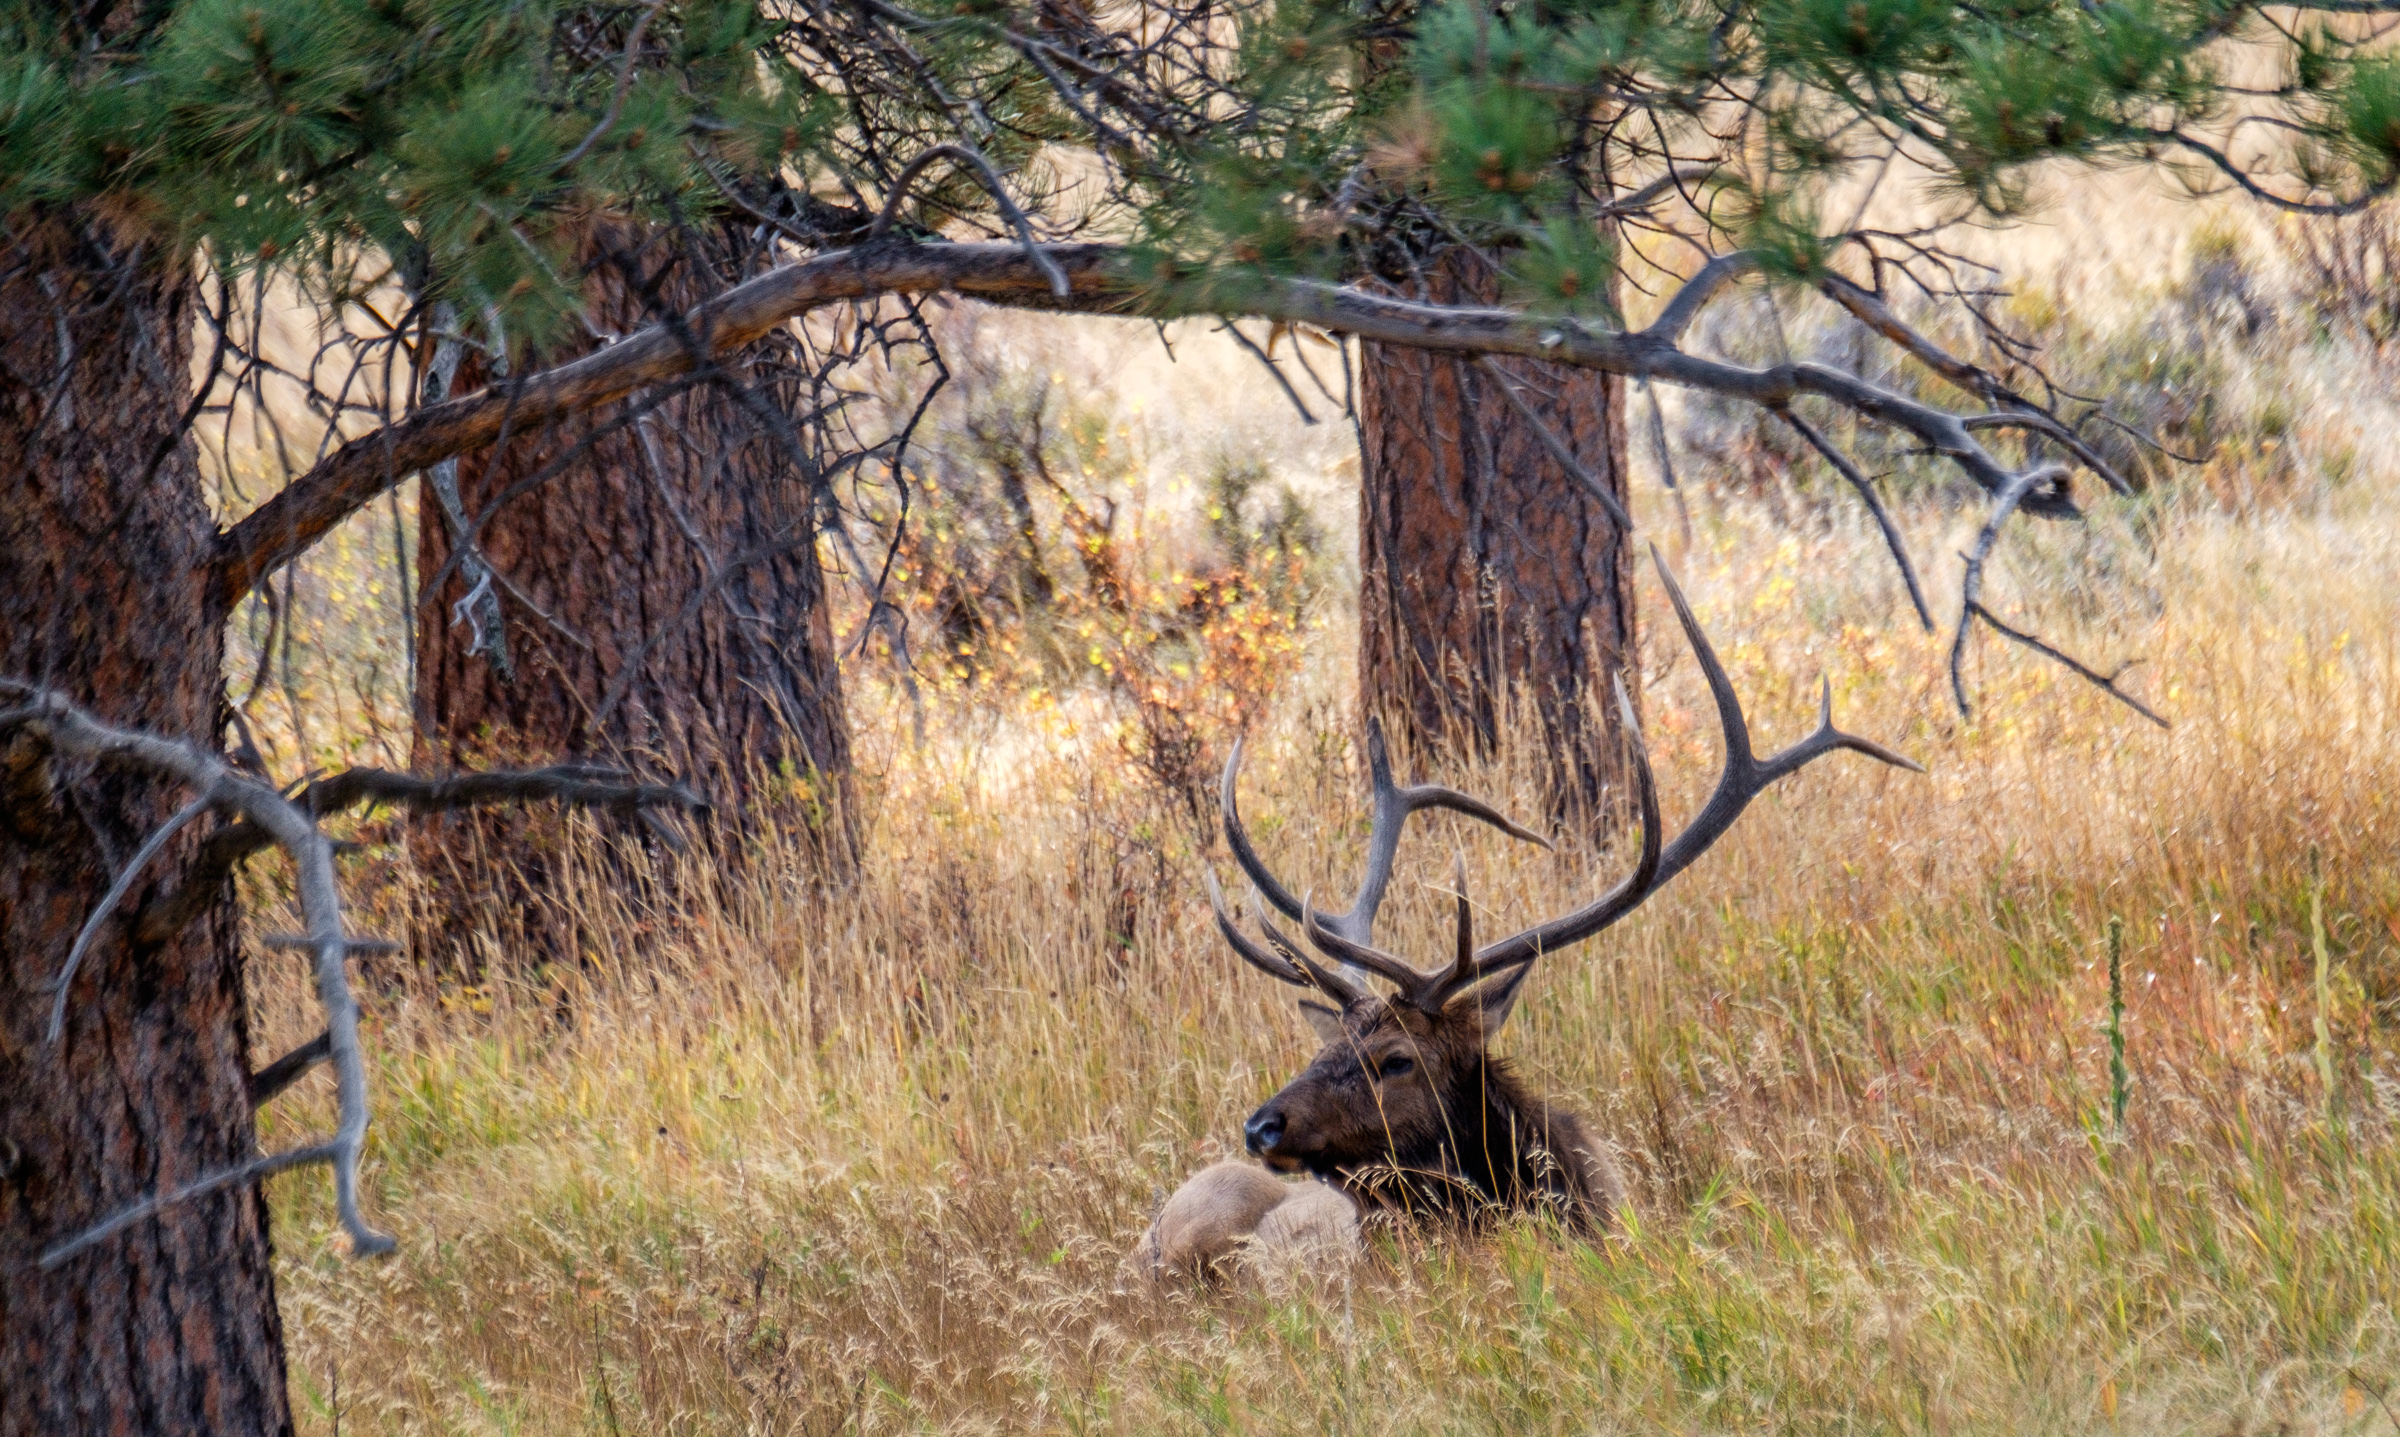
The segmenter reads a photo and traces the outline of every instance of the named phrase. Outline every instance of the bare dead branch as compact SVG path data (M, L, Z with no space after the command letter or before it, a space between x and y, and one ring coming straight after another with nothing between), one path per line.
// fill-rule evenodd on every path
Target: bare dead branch
M55 984L56 991L45 1039L54 1043L61 1037L72 983L82 961L105 920L115 910L142 871L173 836L214 802L215 790L211 785L171 816L131 856L77 935Z
M320 1033L317 1037L250 1075L247 1081L248 1100L253 1111L273 1100L316 1066L329 1060L331 1053L330 1033Z
M697 809L706 805L679 785L630 785L592 769L566 766L509 774L471 774L436 780L361 768L313 783L295 798L194 744L102 723L59 694L22 681L0 678L0 696L20 700L0 713L0 732L22 727L37 732L54 750L92 761L147 771L197 789L199 796L142 846L103 900L100 915L112 908L133 875L193 815L206 807L238 816L239 838L213 843L203 857L225 864L215 883L243 853L279 846L292 860L307 933L269 937L313 952L318 1000L326 1015L325 1056L335 1067L339 1118L335 1134L322 1141L251 1160L138 1202L54 1244L39 1256L47 1269L175 1203L300 1166L327 1163L335 1170L338 1215L358 1256L390 1252L395 1240L367 1224L357 1204L358 1164L370 1115L356 1004L347 973L348 954L384 945L347 935L334 861L340 846L318 828L319 815L373 800L425 811L526 798L549 798L631 811L666 804ZM295 1053L266 1070L282 1083L312 1062ZM78 939L78 958L99 915ZM277 1090L277 1083L261 1083L252 1090Z
M1643 334L1654 343L1670 346L1679 345L1686 330L1699 313L1723 288L1758 268L1758 256L1746 251L1737 251L1712 258L1678 290Z
M313 782L292 799L304 812L318 819L371 802L385 803L420 814L459 808L545 800L602 808L623 816L637 811L672 807L703 813L708 804L682 785L640 785L618 770L580 765L565 765L539 769L488 771L441 780L372 769L349 770ZM274 845L274 839L257 824L241 819L210 834L180 886L143 908L133 927L137 942L162 943L197 919L217 897L216 890L245 859ZM672 846L681 842L668 832L662 835Z
M1827 274L1818 283L1819 290L1859 321L1918 360L1954 386L1988 403L2013 398L2005 386L1985 369L1951 355L1895 315L1879 297L1839 275Z
M1908 556L1902 538L1871 483L1852 461L1813 427L1788 407L1777 411L1787 424L1807 442L1852 485L1872 515L1900 572L1925 632L1932 633L1936 627L1913 565Z
M1704 181L1715 172L1715 166L1683 165L1672 166L1663 174L1636 189L1614 199L1600 209L1599 214L1612 217L1638 213L1645 210L1671 192L1680 194L1684 186Z
M449 534L454 559L468 580L468 593L452 606L451 625L466 622L470 627L469 655L482 655L504 682L510 678L513 668L506 638L506 622L493 586L497 571L481 548L478 532L467 517L459 485L456 455L428 466L424 473ZM455 317L445 303L434 310L434 353L423 382L423 403L438 403L447 398L464 355L464 345L442 333L454 327ZM438 590L438 581L427 590Z
M1970 417L1962 421L1969 430L2014 429L2036 433L2066 448L2081 463L2099 475L2120 495L2131 495L2134 491L2131 484L2094 450L2081 435L2049 413L2036 408L2013 408L2003 411ZM2178 455L2111 419L2112 424L2180 462L2199 463L2203 459Z
M1313 426L1319 422L1269 353L1241 332L1237 324L1229 321L1219 327L1262 366L1278 385L1305 425Z
M2131 485L2075 432L1980 367L1952 355L1893 313L1881 299L1840 275L1827 274L1819 283L1819 290L1876 333L1895 344L1957 388L1988 403L2003 406L2002 413L1978 416L1962 422L1970 430L1993 427L2015 427L2038 433L2066 449L2120 494L2132 494Z
M2018 629L2001 620L1978 600L1967 605L1970 613L2004 636L2051 659L2110 695L2162 729L2171 729L2170 722L2118 686L2118 681L2133 664L2122 664L2114 674L2102 674L2035 635Z
M1065 298L1072 289L1066 273L1042 246L1031 227L1029 219L1008 194L995 168L979 151L964 143L944 143L929 147L909 163L891 184L886 201L869 228L868 243L882 239L887 233L913 181L935 160L947 158L967 166L994 200L1007 223L1017 234L1028 257L1041 269L1054 296Z
M366 1223L357 1206L357 1166L368 1122L366 1079L357 1034L358 1008L346 972L347 949L331 842L308 815L264 781L233 770L216 756L188 743L104 724L55 693L19 681L0 679L0 691L24 698L22 707L0 716L0 726L36 727L56 749L94 760L138 768L180 781L210 797L212 806L241 814L266 832L291 858L315 950L317 986L336 1074L340 1120L335 1134L327 1141L251 1160L132 1206L50 1247L38 1258L48 1269L108 1236L175 1203L291 1167L323 1162L335 1167L338 1213L358 1256L389 1252L395 1241Z
M1986 520L1971 551L1961 556L1966 564L1962 578L1962 609L1951 647L1949 666L1954 698L1962 716L1972 712L1964 685L1962 671L1964 651L1970 627L1978 608L1985 565L1998 540L2001 529L2023 499L2045 477L2044 469L2028 468L1994 499Z
M180 1188L145 1199L41 1252L36 1263L46 1271L133 1225L177 1204L229 1187L241 1186L296 1167L331 1163L339 1173L346 1159L342 1143L338 1139L286 1150L204 1176ZM389 1237L362 1226L351 1230L354 1255L381 1255L396 1246ZM356 1214L345 1213L345 1225Z

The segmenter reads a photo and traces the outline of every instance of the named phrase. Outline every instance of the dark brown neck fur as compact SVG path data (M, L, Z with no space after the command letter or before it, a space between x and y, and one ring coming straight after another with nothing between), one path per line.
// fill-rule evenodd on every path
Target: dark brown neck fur
M1615 1194L1593 1192L1586 1131L1579 1117L1532 1094L1504 1060L1487 1057L1459 1067L1441 1104L1455 1126L1454 1131L1431 1133L1385 1160L1323 1172L1366 1205L1415 1214L1474 1220L1495 1210L1519 1212L1550 1208L1580 1226L1606 1227Z

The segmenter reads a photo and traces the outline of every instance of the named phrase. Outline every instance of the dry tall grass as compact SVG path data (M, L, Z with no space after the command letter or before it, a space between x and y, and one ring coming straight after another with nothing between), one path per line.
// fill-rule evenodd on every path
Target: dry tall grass
M2147 656L2145 693L2178 721L2163 735L2059 672L1980 639L1972 722L1950 709L1938 640L1917 635L1871 534L1798 494L1694 500L1688 544L1670 510L1651 515L1769 744L1803 733L1824 673L1844 724L1923 759L1922 779L1837 756L1772 792L1713 855L1597 945L1545 961L1504 1046L1542 1085L1585 1104L1628 1157L1639 1218L1605 1244L1528 1223L1477 1237L1386 1233L1351 1280L1292 1295L1127 1291L1117 1266L1165 1190L1212 1157L1312 1046L1285 992L1235 963L1207 924L1199 873L1222 858L1129 755L1109 709L937 692L924 748L872 671L859 676L866 868L847 891L817 892L797 855L767 850L723 908L673 918L593 883L577 896L599 941L587 973L467 991L375 974L372 1205L403 1243L389 1262L347 1260L319 1176L278 1178L272 1193L300 1416L312 1432L1467 1431L2377 1431L2400 1424L2400 1089L2391 1076L2399 998L2400 528L2354 407L2227 453L2219 473L2085 528L2020 530L1995 589L2081 653ZM1322 891L1345 886L1362 834L1344 680L1352 637L1336 603L1247 762L1246 811L1276 862ZM1438 816L1415 835L1387 921L1392 946L1434 952L1453 844L1492 930L1577 903L1615 871L1603 844L1567 842L1555 859ZM1679 637L1657 622L1645 637L1648 723L1674 821L1714 777L1714 725ZM2125 920L2128 1117L2111 1124L2104 932ZM260 1046L314 1031L291 955L258 958ZM2263 391L2326 394L2355 353L2286 338ZM1905 516L1922 556L1956 551L1975 520L1924 501ZM1529 765L1441 775L1537 814ZM270 1128L317 1131L330 1101L311 1087L278 1104ZM2310 953L2311 863L2322 868L2328 983ZM2318 1077L2321 1016L2335 1084Z
M609 938L599 969L566 989L439 997L397 982L378 1004L374 1202L403 1235L395 1260L353 1265L335 1250L320 1181L285 1178L275 1191L294 1370L315 1429L568 1431L1804 1429L2083 1430L2105 1413L2140 1427L2371 1429L2400 1359L2400 1156L2392 1147L2389 1004L2400 995L2392 731L2400 527L2365 505L2256 520L2182 515L2158 560L2168 619L2102 611L2076 637L2103 646L2139 632L2180 726L2167 736L2015 659L1988 665L1980 723L1949 717L1929 649L1857 610L1874 553L1856 532L1783 547L1730 513L1683 558L1685 574L1768 736L1800 732L1816 672L1832 675L1843 720L1924 758L1929 779L1829 761L1771 795L1721 850L1598 947L1549 961L1507 1045L1544 1083L1589 1102L1640 1176L1638 1226L1598 1246L1530 1225L1482 1239L1387 1237L1352 1284L1287 1298L1120 1293L1116 1264L1162 1191L1210 1156L1308 1048L1287 996L1233 963L1206 924L1192 839L1098 733L936 723L951 741L876 755L869 867L852 892L813 895L776 861L733 908L661 925L606 891L583 896ZM1284 862L1330 889L1358 842L1355 759L1325 727L1322 676L1258 745L1248 781L1260 832ZM1574 846L1556 861L1435 823L1399 890L1395 940L1433 944L1445 851L1463 841L1487 924L1515 924L1588 894L1609 860ZM1651 731L1679 813L1710 777L1712 729L1678 645L1652 634ZM2109 1130L2101 933L2109 914L2128 920L2130 1115ZM2306 908L2310 849L2326 872L2337 1093L2316 1080ZM299 1035L298 983L265 973L268 1027ZM1459 775L1533 813L1525 773ZM277 1113L273 1125L320 1126L319 1095Z

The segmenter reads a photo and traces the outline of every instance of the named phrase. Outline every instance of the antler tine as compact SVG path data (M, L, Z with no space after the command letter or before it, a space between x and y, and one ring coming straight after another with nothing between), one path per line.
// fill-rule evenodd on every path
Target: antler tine
M1550 849L1554 847L1546 837L1509 819L1492 806L1469 794L1437 784L1423 784L1400 789L1400 796L1409 813L1428 808L1444 808L1482 821L1516 838Z
M1212 872L1204 875L1215 920L1223 937L1241 958L1272 977L1294 986L1317 989L1343 1003L1362 993L1338 973L1315 964L1260 918L1276 951L1270 951L1241 930L1227 910L1220 887Z
M1391 877L1402 830L1411 809L1406 795L1393 780L1385 737L1379 719L1370 717L1367 722L1367 741L1372 793L1371 823L1365 871L1348 909L1339 915L1323 915L1319 923L1341 938L1363 946L1371 943L1373 924Z
M1393 955L1363 943L1353 941L1330 929L1308 901L1304 900L1303 932L1321 951L1343 963L1371 971L1399 986L1403 999L1412 999L1425 990L1433 978Z
M1729 677L1655 542L1649 550L1674 610L1702 672L1718 712L1725 751L1724 767L1718 790L1736 773L1747 774L1756 766L1745 712Z
M1705 806L1665 849L1656 884L1664 885L1708 850L1735 822L1750 802L1772 783L1836 748L1849 748L1918 773L1923 767L1879 745L1843 733L1832 726L1829 681L1821 697L1821 722L1816 733L1762 763L1752 753L1745 717L1723 668L1664 559L1653 544L1652 556L1679 620L1714 693L1725 730L1726 758L1720 778Z
M1456 901L1456 951L1453 965L1444 976L1440 986L1443 991L1452 990L1473 977L1475 951L1471 910L1466 891L1466 868L1463 852L1454 853L1454 881Z
M1279 953L1302 968L1316 987L1343 1006L1370 998L1372 994L1365 984L1341 968L1328 968L1312 959L1303 947L1293 942L1272 924L1262 911L1259 916L1259 924Z
M1586 908L1495 943L1478 954L1476 966L1481 974L1590 937L1624 917L1713 846L1766 787L1825 753L1845 748L1921 773L1922 767L1883 746L1842 732L1832 726L1829 683L1822 698L1820 726L1813 735L1761 763L1752 752L1746 718L1728 676L1656 545L1651 554L1677 616L1714 697L1723 731L1725 761L1717 784L1701 810L1656 858L1654 871L1644 884L1629 881ZM1654 796L1646 799L1645 850L1649 850L1656 824ZM1637 759L1647 789L1647 757Z
M1265 950L1240 929L1226 908L1220 887L1213 873L1203 873L1213 914L1223 937L1240 957L1270 976L1295 986L1313 986L1304 973L1287 960Z
M1301 917L1301 906L1298 899L1274 877L1252 845L1238 814L1237 799L1237 778L1244 747L1244 740L1237 737L1228 758L1221 785L1221 812L1228 845L1237 863L1264 901L1295 920Z
M1320 925L1338 936L1360 945L1372 943L1372 927L1390 882L1402 831L1410 814L1425 808L1444 808L1486 823L1514 837L1550 848L1547 838L1515 822L1481 799L1437 783L1402 787L1394 781L1386 742L1379 719L1367 720L1367 745L1372 791L1372 801L1366 870L1346 912L1319 915ZM1236 861L1267 903L1291 919L1302 920L1302 901L1270 873L1251 842L1238 814L1237 777L1244 744L1238 738L1229 757L1221 785L1221 810L1228 844Z
M1621 676L1612 680L1622 727L1627 737L1642 838L1634 869L1593 903L1552 921L1501 939L1477 952L1459 976L1444 985L1437 998L1443 1002L1458 989L1502 969L1529 961L1601 931L1635 908L1662 882L1662 821L1655 778L1642 729Z
M1826 753L1838 748L1858 752L1888 765L1919 773L1927 772L1922 765L1876 742L1841 731L1833 725L1830 677L1821 679L1820 719L1818 727L1809 737L1757 763L1761 788Z
M1516 838L1551 847L1547 838L1513 821L1482 799L1436 783L1399 787L1392 778L1387 745L1379 719L1368 720L1368 749L1374 796L1367 868L1347 913L1322 916L1323 926L1357 944L1371 944L1373 925L1391 879L1398 847L1407 818L1421 809L1444 808L1486 823Z

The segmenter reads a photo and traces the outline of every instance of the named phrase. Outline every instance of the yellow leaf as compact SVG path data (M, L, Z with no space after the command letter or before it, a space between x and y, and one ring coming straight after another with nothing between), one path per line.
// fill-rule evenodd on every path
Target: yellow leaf
M2117 1385L2113 1379L2105 1380L2100 1389L2100 1403L2104 1417L2112 1422L2116 1419L2119 1409L2119 1397Z

